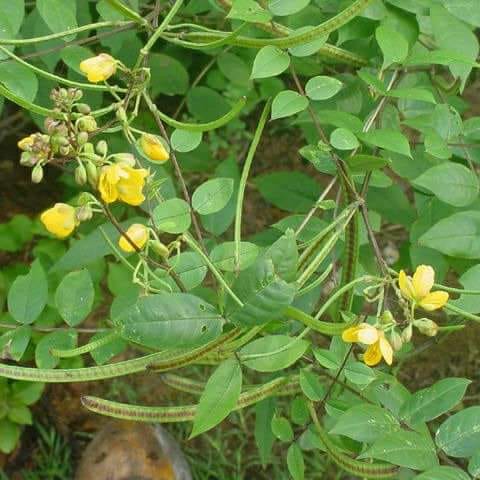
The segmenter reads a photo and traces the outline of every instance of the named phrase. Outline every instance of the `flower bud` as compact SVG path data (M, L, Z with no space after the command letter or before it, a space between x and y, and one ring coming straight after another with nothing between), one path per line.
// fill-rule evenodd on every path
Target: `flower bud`
M31 179L33 183L39 183L42 181L43 177L43 169L41 165L39 164L38 164L32 169Z
M69 96L73 101L77 102L82 99L83 95L83 93L80 89L76 88L70 88L68 91Z
M149 245L153 250L156 253L161 257L165 259L169 257L170 253L167 247L161 242L157 240L150 240Z
M77 127L80 131L91 132L95 131L97 128L97 123L94 117L90 116L84 116L77 120Z
M123 107L119 106L116 111L116 117L119 121L123 123L127 122L127 116L125 111Z
M60 122L50 117L47 117L44 122L44 126L46 131L50 134L53 134L58 126Z
M100 140L96 145L96 150L99 155L105 156L108 152L108 145L106 141L104 140Z
M79 132L77 136L77 142L80 146L84 145L88 142L89 136L87 132Z
M396 324L395 320L392 314L389 310L385 310L382 314L379 319L381 324L386 325Z
M95 154L94 147L92 143L85 143L83 147L83 150L85 154L90 154L94 155Z
M422 318L422 319L415 320L413 323L416 328L423 334L427 336L433 337L437 335L439 328L437 324L432 320L426 318Z
M94 189L97 187L98 181L98 172L97 168L92 162L88 161L85 164L88 182Z
M76 168L74 174L75 179L76 183L80 185L84 185L87 181L87 173L86 169L83 164L79 164Z
M83 192L77 197L76 204L81 207L86 205L93 200L92 199L92 194L91 194L87 192Z
M135 167L136 163L135 157L132 154L128 153L117 153L119 154L114 154L112 158L113 158L116 163L122 163L126 164L131 167Z
M93 211L89 205L85 205L76 209L75 216L76 214L76 219L80 222L87 221L91 219L93 215Z
M91 112L91 108L88 104L82 103L80 103L76 105L76 108L78 112L84 115L89 115Z
M38 159L33 153L27 151L23 152L22 152L19 163L23 166L29 167L33 167L38 160Z
M59 153L63 156L65 157L69 155L71 152L71 147L69 146L61 146L59 149Z
M401 335L402 341L405 343L409 343L411 340L413 332L413 329L411 324L409 324L403 331Z
M401 349L403 345L403 341L401 336L396 330L392 330L390 336L390 342L395 351L397 351Z
M141 148L146 156L152 161L160 163L160 164L165 162L170 158L169 148L167 144L164 140L157 136L149 134L143 134L140 139L140 144Z

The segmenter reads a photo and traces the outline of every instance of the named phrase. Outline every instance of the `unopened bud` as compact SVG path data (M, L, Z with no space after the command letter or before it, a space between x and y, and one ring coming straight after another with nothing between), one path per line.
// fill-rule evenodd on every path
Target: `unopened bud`
M77 120L77 127L80 131L91 132L95 131L97 128L97 123L94 117L90 116L84 116Z
M59 149L59 153L63 156L65 157L69 155L71 152L71 147L69 146L61 146Z
M75 179L76 183L80 185L84 185L87 181L87 172L83 164L79 164L76 168L74 174Z
M114 162L127 164L128 166L133 167L136 165L136 161L134 156L132 154L128 153L117 153L119 154L114 154L112 158L116 161Z
M20 164L23 166L29 167L33 167L37 161L37 157L33 154L30 152L24 151L26 152L22 152L20 159Z
M170 253L167 247L161 242L157 240L152 240L149 242L149 246L160 256L165 259L169 257Z
M123 123L127 121L127 118L126 113L123 107L119 106L116 111L116 115L117 119Z
M423 334L427 336L433 337L437 335L439 328L437 324L432 320L424 318L416 320L413 323L416 328Z
M91 112L91 108L88 104L82 103L76 105L76 108L78 112L84 115L89 115Z
M77 142L80 146L84 145L88 142L89 136L87 132L79 132L77 136Z
M98 181L98 172L97 168L92 162L88 161L85 164L88 182L94 189L97 187Z
M96 145L96 150L98 154L104 156L107 154L108 150L108 145L106 141L104 140L100 140Z
M71 88L70 90L69 88L69 93L70 99L71 97L73 101L77 102L82 99L83 95L83 93L80 89L76 88Z
M92 143L85 143L83 147L83 150L85 154L90 154L94 155L95 154L94 147ZM86 133L85 131L84 133Z
M75 213L76 217L79 222L87 221L91 219L93 215L93 211L89 205L85 205L78 208L77 208Z
M413 329L411 324L409 324L403 331L401 335L402 341L405 343L409 343L411 340L413 332Z
M43 177L43 170L42 166L38 164L33 168L31 176L31 179L33 183L39 183L42 181Z
M92 201L92 194L91 194L87 192L83 192L77 197L76 204L80 207L84 206L88 204Z
M389 310L385 310L380 317L380 322L385 325L389 325L394 324L396 323L394 318L392 314Z
M397 351L401 349L403 344L403 341L401 336L396 330L392 330L391 334L390 335L390 342L395 351Z

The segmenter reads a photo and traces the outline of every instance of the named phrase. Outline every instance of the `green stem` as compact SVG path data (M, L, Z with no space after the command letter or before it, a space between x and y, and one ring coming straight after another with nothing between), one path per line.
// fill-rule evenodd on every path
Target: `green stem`
M289 317L300 322L313 330L317 331L325 335L332 336L336 336L341 335L344 330L352 326L355 322L343 323L334 323L321 321L292 306L286 308L285 314Z
M245 161L240 180L236 205L234 231L235 253L235 268L238 273L240 266L240 254L241 236L242 214L243 204L246 185L251 166L258 146L270 111L271 103L271 98L266 102L261 115L251 144Z
M475 315L468 312L460 308L455 306L450 303L447 303L444 308L447 310L457 314L462 317L466 319L472 320L478 322L480 322L480 316Z
M107 0L108 3L120 13L130 19L142 25L146 26L149 23L136 12L128 7L118 0Z

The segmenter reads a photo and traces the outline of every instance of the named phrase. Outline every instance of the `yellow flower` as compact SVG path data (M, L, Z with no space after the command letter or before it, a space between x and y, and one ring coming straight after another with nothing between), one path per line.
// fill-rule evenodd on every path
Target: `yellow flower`
M138 249L142 249L145 245L147 241L149 236L147 227L141 224L133 224L127 229L126 234L134 243L138 248ZM118 244L121 249L126 252L130 253L136 250L126 238L122 235L119 240Z
M169 158L169 152L165 146L161 139L154 135L147 134L143 134L140 140L140 144L143 151L148 158L153 161L160 163L166 162Z
M366 365L370 366L374 366L380 363L383 358L388 365L391 365L393 361L393 349L391 345L387 339L386 339L383 331L378 331L379 336L377 341L368 347L364 354L363 360Z
M41 221L49 232L60 238L65 238L72 233L78 223L75 214L75 208L67 204L61 203L56 203L53 207L43 212L40 217Z
M387 364L391 365L393 361L393 348L385 337L384 332L367 323L362 323L357 326L346 329L341 336L343 340L348 343L361 343L369 346L368 347L364 355L364 362L370 366L375 366L384 358Z
M417 305L428 311L432 311L443 307L447 302L449 298L449 294L444 291L439 291L431 292L434 282L435 272L431 266L423 265L419 265L416 270L413 277L407 276L402 269L399 274L399 285L401 292L405 298Z
M134 206L140 205L145 199L142 191L145 184L145 179L148 175L148 171L144 169L135 169L124 163L118 163L103 167L99 180L98 188L101 194L102 199L107 203L111 203L119 200Z
M90 82L95 83L106 80L115 74L117 66L117 60L107 54L103 53L94 57L88 58L80 63L80 69L87 77Z
M30 136L25 137L19 141L18 141L17 145L20 150L25 151L29 150L33 145L35 137L35 134L28 135Z

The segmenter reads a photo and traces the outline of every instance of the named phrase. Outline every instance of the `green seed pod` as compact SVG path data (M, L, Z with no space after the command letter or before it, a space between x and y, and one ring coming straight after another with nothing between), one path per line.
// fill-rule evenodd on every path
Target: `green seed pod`
M43 178L43 174L44 175L42 166L39 164L38 164L33 168L32 172L31 177L32 182L37 184L41 182Z

